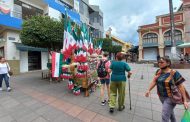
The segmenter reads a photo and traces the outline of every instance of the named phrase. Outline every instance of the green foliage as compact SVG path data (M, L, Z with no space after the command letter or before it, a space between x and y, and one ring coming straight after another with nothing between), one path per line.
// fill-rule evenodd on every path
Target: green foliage
M103 44L102 47L103 51L110 52L112 51L112 40L108 38L104 38L103 40Z
M115 53L123 51L122 50L122 46L118 45L113 45L112 47L112 51L110 52Z
M63 46L63 38L64 28L64 24L63 20L59 21L53 19L48 16L34 16L30 18L23 22L22 29L20 36L22 43L29 46L44 48L48 48L49 51L59 51Z
M121 52L122 50L122 46L116 45L112 45L112 40L108 38L98 38L100 39L96 39L96 43L99 41L103 41L102 50L107 52L114 53Z

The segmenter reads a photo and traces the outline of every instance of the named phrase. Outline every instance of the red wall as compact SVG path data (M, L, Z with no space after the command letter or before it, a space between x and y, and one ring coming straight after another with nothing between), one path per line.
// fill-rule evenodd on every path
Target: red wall
M176 14L174 17L174 21L177 22L183 22L183 14L182 13L180 14ZM165 16L167 17L162 17L161 21L162 19L162 25L169 24L170 22L170 16Z

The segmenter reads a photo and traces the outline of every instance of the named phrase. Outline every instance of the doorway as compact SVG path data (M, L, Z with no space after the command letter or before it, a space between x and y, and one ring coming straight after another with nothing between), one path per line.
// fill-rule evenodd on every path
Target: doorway
M41 52L35 51L28 51L28 69L29 71L36 70L41 70Z

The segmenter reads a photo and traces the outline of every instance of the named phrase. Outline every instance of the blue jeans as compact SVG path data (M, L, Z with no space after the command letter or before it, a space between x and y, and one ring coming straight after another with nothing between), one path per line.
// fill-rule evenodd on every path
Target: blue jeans
M2 87L2 84L4 78L4 80L7 88L8 86L9 88L9 78L7 74L0 74L0 87Z
M109 85L110 83L110 79L102 79L100 80L101 84L104 84Z
M172 122L176 122L175 114L174 113L174 109L176 105L175 103L172 103L171 99L168 97L160 97L160 101L162 102L162 122L169 122L170 119L171 121Z

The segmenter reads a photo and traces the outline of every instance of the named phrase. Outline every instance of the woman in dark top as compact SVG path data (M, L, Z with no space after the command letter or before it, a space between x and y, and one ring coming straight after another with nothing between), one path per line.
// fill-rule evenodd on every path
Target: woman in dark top
M169 58L165 57L163 59L163 57L158 61L158 65L160 69L158 69L154 78L150 85L149 89L148 90L145 94L146 97L148 97L150 96L150 92L156 85L157 87L157 92L161 102L162 102L162 122L169 122L170 118L171 120L171 122L176 122L176 119L174 113L174 109L176 105L171 99L171 86L173 85L173 81L175 84L179 89L183 97L184 101L184 106L187 110L188 106L186 99L185 89L183 83L185 80L178 71L173 70L170 68L171 62ZM171 74L172 72L172 76Z
M128 74L128 77L130 77L131 73L130 71L131 69L128 65L127 63L122 61L123 58L123 54L119 52L120 53L117 53L116 57L117 61L112 61L111 64L110 68L112 72L111 76L110 93L110 104L109 102L110 112L113 113L114 111L114 109L116 105L116 100L118 94L118 97L118 103L119 111L121 111L125 108L124 104L125 98L125 92L126 80L126 76L125 74L127 70ZM117 95L117 91L118 93Z

